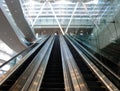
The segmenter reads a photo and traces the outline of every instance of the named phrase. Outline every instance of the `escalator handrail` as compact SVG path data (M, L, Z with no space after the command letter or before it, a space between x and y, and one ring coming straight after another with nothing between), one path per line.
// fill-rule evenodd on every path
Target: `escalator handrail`
M101 65L106 69L114 76L119 80L120 80L120 77L118 76L106 66L101 62L92 54L88 51L82 46L79 44L78 45L86 52L93 58ZM73 40L75 41L77 40ZM76 42L76 43L77 43L78 42Z
M34 84L33 78L35 78L33 77L37 75L37 74L35 75L35 74L39 68L40 66L41 68L41 63L42 63L45 56L51 43L53 39L53 37L49 38L49 39L42 48L36 56L32 61L30 64L22 74L17 80L17 81L12 87L10 90L11 91L17 91L15 90L20 91L28 91L28 88L30 87L34 88L35 91L35 87L39 87L37 85L33 86L34 87L30 86L28 86L32 83L32 80ZM17 88L18 84L20 86L21 87ZM30 66L33 65L34 64L34 66ZM38 73L40 75L39 71ZM22 79L22 83L21 81Z
M1 65L0 64L0 68L1 68L8 63L14 59L15 59L24 52L34 45L34 44L30 46L19 53L13 57L12 58Z
M93 52L96 52L97 49L94 48L94 50L93 47L92 48L89 46L86 43L82 42L82 41L75 37L73 37L74 39L82 43L83 45L87 46L89 49L92 50ZM93 50L92 49L93 49Z
M108 76L108 78L120 89L119 85L120 86L120 77L115 74L113 71L110 70L107 66L104 65L103 63L102 63L97 58L93 56L93 57L91 57L92 56L85 52L86 51L81 48L80 44L75 40L74 41L76 41L77 44L78 44L78 46L80 46L82 52L83 51L83 53L91 59L92 58L93 62L96 62L96 65L101 68L102 67L104 70L101 69L105 75ZM73 39L71 38L73 42ZM94 60L96 60L96 61L94 61ZM106 72L108 72L108 74ZM93 59L95 59L93 60ZM85 49L85 48L84 48ZM96 59L97 59L97 60ZM99 66L100 65L100 66Z
M36 72L36 77L33 78L32 83L29 85L29 88L24 86L23 88L22 91L37 91L40 90L41 85L44 77L44 75L47 67L48 62L50 55L51 52L53 47L53 44L54 44L55 38L53 38L47 50L47 53L44 55L44 58L43 58L40 66L37 72ZM33 83L37 83L37 85ZM39 72L40 69L41 73ZM26 84L28 84L27 82ZM27 90L26 88L28 88ZM39 78L39 81L38 81ZM43 69L41 70L41 69ZM41 74L41 75L40 74ZM40 75L40 76L39 75ZM36 81L36 82L35 81Z
M1 68L10 62L15 59L20 55L24 53L26 51L33 47L37 42L31 45L27 48L22 51L13 57L12 58L1 65L0 64L0 68ZM27 53L26 52L26 54L27 54Z
M34 53L36 49L38 49L40 45L42 45L45 41L47 39L45 39L40 42L42 43L40 43L34 48L26 55L20 60L22 61L18 61L20 62L15 65L4 74L0 77L0 86L3 82L4 84L4 81L6 81L8 77L12 75L12 73L14 73L16 69L17 71L17 67L18 69L22 64L23 63L24 63L29 56L33 53Z
M97 66L95 66L95 64L83 53L81 53L83 52L79 50L72 41L73 41L73 40L71 41L68 36L66 37L76 50L81 56L86 63L91 69L92 71L93 69L93 71L98 77L105 85L110 91L119 91L119 90L107 77L101 72ZM76 40L74 40L74 41L75 41Z
M89 46L86 43L83 42L81 40L75 37L73 38L84 45L89 48L89 49L92 50L93 52L96 53L96 51L97 49L94 49ZM109 61L111 61L113 64L116 64L115 62L112 62L110 59ZM106 58L103 54L100 55ZM93 50L92 49L93 49Z

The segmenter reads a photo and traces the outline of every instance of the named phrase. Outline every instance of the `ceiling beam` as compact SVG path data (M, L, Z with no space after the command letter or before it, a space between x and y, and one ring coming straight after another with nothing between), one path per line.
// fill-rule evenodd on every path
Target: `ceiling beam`
M44 7L46 3L45 1L40 9L39 13L37 15L34 20L32 24L32 28L39 17L42 12Z
M72 13L70 20L65 31L65 33L67 33L70 25L74 16L75 13L78 6L79 2L77 2Z
M52 6L50 2L47 3L49 4L54 16L56 20L61 31L63 35L65 34L62 28L56 15Z

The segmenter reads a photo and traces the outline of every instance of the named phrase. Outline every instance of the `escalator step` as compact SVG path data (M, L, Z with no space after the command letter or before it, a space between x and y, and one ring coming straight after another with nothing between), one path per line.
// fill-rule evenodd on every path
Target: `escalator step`
M101 87L102 85L100 81L86 81L87 84L91 87Z
M41 87L40 91L66 91L62 88L44 88L42 89Z
M90 91L109 91L105 89L107 88L99 87L100 88L96 87L90 87L90 89L89 87Z
M52 77L54 78L58 78L61 77L61 74L49 74L44 76L47 78Z
M44 86L50 88L55 88L53 87L58 88L64 88L64 83L56 83L50 82L52 83L44 82L41 87L41 89L43 85Z
M44 82L55 82L56 83L57 82L62 83L64 81L63 78L46 78L48 79L43 79Z
M15 81L10 79L5 82L7 84L15 83L13 82Z

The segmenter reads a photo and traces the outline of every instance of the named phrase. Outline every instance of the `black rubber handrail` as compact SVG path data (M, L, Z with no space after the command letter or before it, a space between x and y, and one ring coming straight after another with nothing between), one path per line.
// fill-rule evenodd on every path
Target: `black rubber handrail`
M18 54L13 57L12 58L1 65L0 64L0 68L1 68L8 63L15 59L20 55L24 53L26 52L24 51L26 51L33 47L37 46L37 42L31 45L27 48L22 51ZM51 36L46 37L49 38Z
M93 57L93 56L91 56L92 54L86 50L86 49L82 47L80 44L78 45L78 44L75 44L80 47L80 49L89 59L91 59L92 62L97 65L97 68L99 66L99 68L101 69L101 67L104 68L104 70L105 72L103 72L103 70L102 71L103 73L108 76L108 75L111 75L111 77L108 77L120 89L119 85L120 86L120 77L117 76L115 73L110 71L110 69L107 67L105 65L103 66L103 64L100 63L100 61L95 56ZM74 42L75 40L73 41L73 39L69 35L67 36L73 43L76 43ZM104 73L107 72L108 73L109 72L109 74ZM96 60L95 62L94 60ZM113 80L112 78L114 78ZM93 60L93 59L95 59ZM102 66L100 67L100 66ZM76 41L77 42L77 41ZM81 46L81 47L80 46ZM99 61L99 62L98 61ZM109 69L109 70L108 69ZM115 81L114 81L115 80Z
M0 69L2 67L11 61L16 58L27 50L32 46L34 45L31 45L31 46L25 49L18 54L13 57L12 58L1 65L0 64Z

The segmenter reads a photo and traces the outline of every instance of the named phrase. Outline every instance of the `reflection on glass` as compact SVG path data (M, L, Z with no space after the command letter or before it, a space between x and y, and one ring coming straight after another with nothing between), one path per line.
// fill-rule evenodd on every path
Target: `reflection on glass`
M5 66L1 68L1 70L8 71L10 69L10 65L5 65Z
M10 48L10 47L1 40L0 41L0 65L1 65L5 62L11 59L16 53L15 51Z
M105 9L101 8L102 9L99 13L95 20L94 21L94 26L91 28L79 28L77 32L74 32L75 37L80 40L81 44L95 55L103 63L108 67L115 73L119 76L120 76L120 57L119 59L120 51L120 19L120 2L117 0L116 1L110 2L102 2L105 4L104 8ZM101 3L102 3L101 0L99 0L98 4ZM93 8L101 7L100 5ZM110 18L109 14L113 14ZM96 10L94 9L93 9L94 11Z
M19 55L19 56L13 59L8 63L2 67L0 69L0 75L4 74L5 73L12 67L16 64L22 59L22 55Z
M75 31L69 31L70 35L74 37L75 40L85 48L89 51L101 61L99 62L101 62L112 71L115 75L113 77L113 74L107 70L102 66L94 60L94 62L107 77L114 83L119 87L120 87L120 83L118 79L119 77L120 79L120 4L119 0L117 0L110 2L103 2L103 7L101 7L99 3L102 3L103 0L99 0L98 5L97 5L91 10L88 9L91 18L91 22L94 24L93 26L88 28L86 27L80 28ZM95 10L97 14L97 15L94 19L93 16L91 13L95 12ZM101 8L101 10L99 11L96 11L96 10L97 8ZM92 57L91 60L93 60ZM86 23L85 25L87 25Z
M22 51L22 52L15 56L7 62L5 64L1 65L0 72L0 76L1 76L11 69L13 66L14 68L14 65L18 64L21 60L22 62L23 57L25 57L32 49L38 45L38 43L34 43L36 44L32 45L26 49Z

